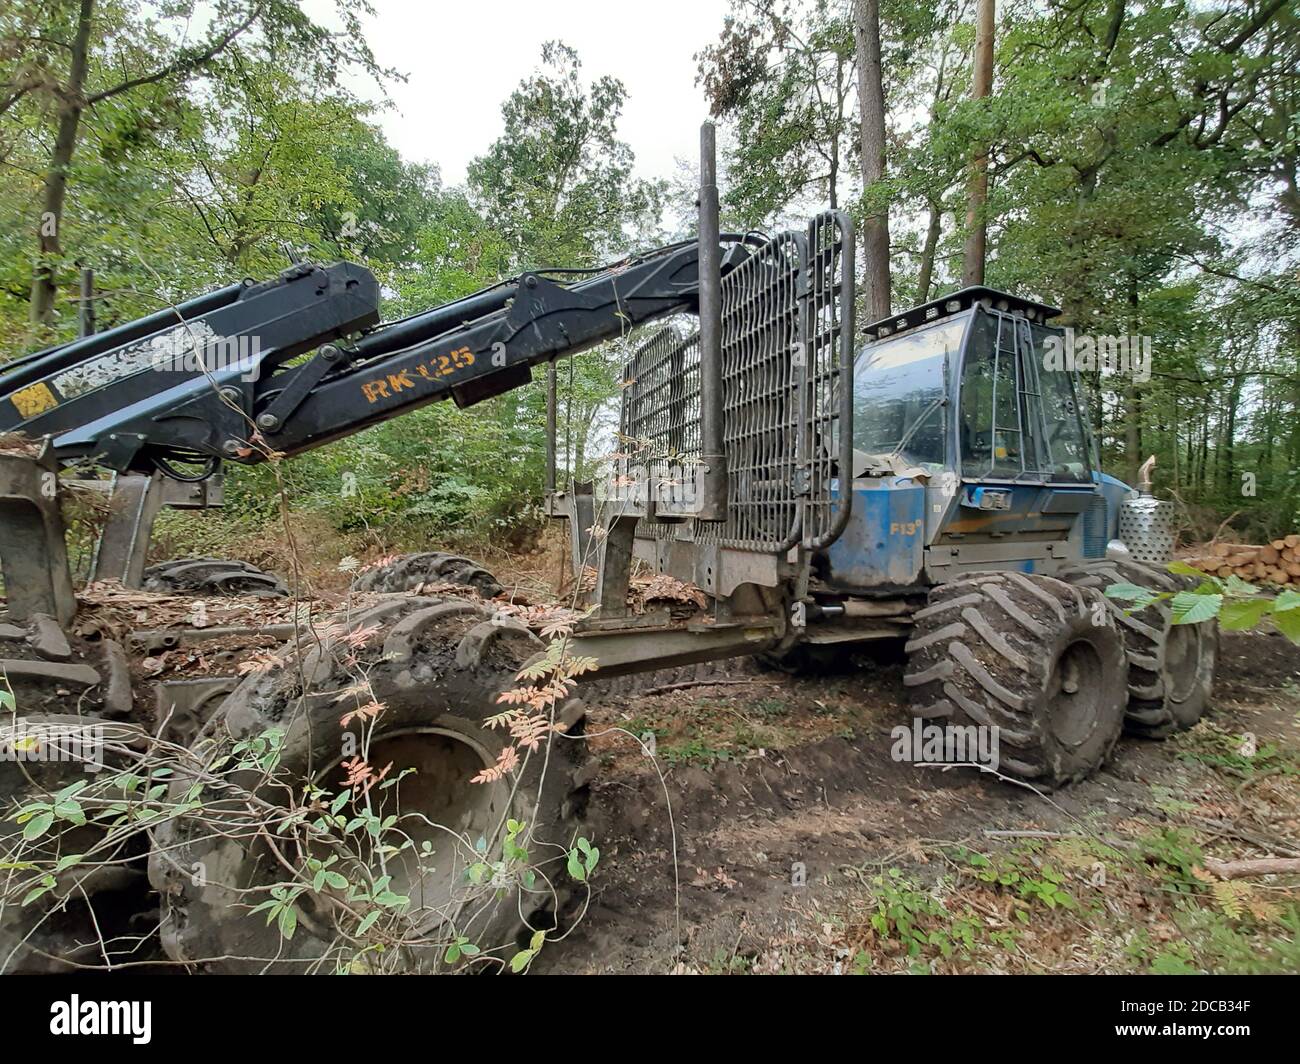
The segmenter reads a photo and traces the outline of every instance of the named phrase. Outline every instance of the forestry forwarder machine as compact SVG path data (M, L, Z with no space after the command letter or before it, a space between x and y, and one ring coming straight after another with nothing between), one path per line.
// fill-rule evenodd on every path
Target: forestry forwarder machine
M529 383L534 367L548 367L547 506L569 522L576 573L590 561L597 572L590 613L577 623L569 652L598 661L597 679L746 655L789 655L802 646L906 639L906 684L916 716L932 723L998 728L1002 773L1048 790L1096 771L1124 730L1155 738L1195 723L1208 702L1218 642L1213 624L1174 626L1162 605L1128 612L1101 594L1115 580L1171 591L1184 579L1135 561L1115 537L1129 488L1101 472L1076 379L1043 363L1053 308L983 287L965 289L854 331L854 240L849 218L832 210L776 237L720 235L711 125L703 130L699 237L592 271L537 270L427 312L381 325L377 279L357 264L295 265L271 281L238 283L129 323L11 362L0 371L0 429L11 443L0 456L0 552L9 610L0 627L0 665L17 702L17 720L78 721L123 730L187 714L200 738L221 729L240 739L283 727L282 765L314 780L340 771L337 691L350 681L338 659L348 640L304 641L295 665L245 676L158 683L156 708L134 705L126 649L68 635L76 608L59 505L68 466L107 469L113 505L91 575L141 587L152 522L160 506L218 505L221 465L297 455L439 399L467 406ZM370 744L370 762L418 769L401 800L454 830L430 836L440 872L397 872L401 894L439 897L454 892L455 837L496 836L508 816L571 842L585 809L581 702L571 699L555 711L568 730L503 781L472 787L467 780L495 762L509 736L483 726L522 665L542 649L536 636L480 599L388 594L347 622L382 649L368 675L384 710ZM161 897L162 944L175 961L221 970L304 970L328 950L328 916L305 919L290 941L247 912L246 891L284 875L264 838L210 836L164 821L154 828L148 878ZM617 474L607 485L556 484L556 360L620 337L628 340ZM122 862L0 915L0 969L56 969L88 949L78 899L121 888ZM275 593L275 580L247 566L201 558L150 570L157 586ZM708 606L691 617L627 606L633 563L697 586ZM452 571L491 595L496 584L462 559L422 554L389 567L369 589L396 593ZM64 785L68 769L8 759L0 765L0 797L9 807ZM480 915L476 940L542 925L520 886ZM185 631L133 632L129 651L152 653L204 635ZM22 830L6 819L0 837Z

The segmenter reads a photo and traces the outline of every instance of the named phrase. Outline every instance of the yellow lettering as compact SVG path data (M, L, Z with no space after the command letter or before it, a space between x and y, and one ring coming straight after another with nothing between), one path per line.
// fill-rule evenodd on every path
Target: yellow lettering
M388 397L388 386L384 380L368 382L361 385L363 393L368 402L373 403L379 399Z

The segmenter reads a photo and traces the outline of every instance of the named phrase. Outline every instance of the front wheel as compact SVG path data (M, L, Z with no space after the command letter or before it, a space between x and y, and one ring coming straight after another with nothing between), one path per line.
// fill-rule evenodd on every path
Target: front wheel
M1092 774L1109 756L1121 732L1126 701L1128 665L1121 636L1099 593L1041 576L1009 572L984 572L932 589L927 606L914 615L914 628L906 647L909 657L904 679L916 717L942 719L952 726L994 729L999 756L995 771L1049 790Z

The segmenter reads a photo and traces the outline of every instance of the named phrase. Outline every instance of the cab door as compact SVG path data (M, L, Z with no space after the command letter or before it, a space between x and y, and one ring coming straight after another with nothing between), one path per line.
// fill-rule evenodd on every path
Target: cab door
M1048 359L1048 339L1060 332L1030 322L1018 315L980 308L966 346L960 382L957 425L960 478L967 484L1004 484L1020 486L1058 484L1091 485L1092 474L1084 427L1072 373Z

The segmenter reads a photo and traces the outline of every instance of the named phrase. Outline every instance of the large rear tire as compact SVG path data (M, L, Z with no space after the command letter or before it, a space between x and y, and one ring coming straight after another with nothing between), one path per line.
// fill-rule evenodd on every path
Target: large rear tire
M401 825L417 846L388 858L394 892L408 896L422 915L418 943L407 943L382 958L385 970L432 971L442 966L450 929L504 960L535 931L556 926L569 885L564 862L585 811L584 782L579 775L582 704L573 699L556 709L567 730L526 756L515 774L495 783L471 784L470 778L492 765L511 739L508 730L484 725L503 710L498 694L517 685L516 673L542 646L528 630L475 601L412 597L386 601L353 618L347 629L371 634L362 647L342 635L284 669L248 677L231 695L194 749L198 753L224 735L239 741L282 728L281 768L288 778L339 791L346 748L340 718L361 669L382 709L369 736L368 759L377 769L392 761L392 776L416 769L391 792L404 815ZM297 932L288 940L250 908L287 875L281 858L292 846L252 835L220 836L193 820L177 819L159 827L149 878L163 897L162 941L168 956L206 970L233 972L329 972L348 962L348 947L338 922L342 911L326 895L304 894ZM535 888L514 881L465 902L465 868L498 852L508 819L524 822L531 831L533 863L544 863ZM255 793L271 796L271 788L254 784ZM305 697L298 676L308 677Z
M1135 611L1127 601L1106 599L1123 634L1129 663L1129 701L1125 722L1126 732L1146 738L1160 739L1194 726L1210 705L1220 637L1217 622L1175 625L1167 599ZM1101 591L1115 583L1129 583L1158 592L1173 593L1196 586L1192 579L1132 560L1109 559L1062 569L1057 577L1074 585Z
M1122 638L1098 591L1076 588L1047 577L1008 572L982 572L932 589L927 606L915 614L904 681L917 717L946 719L951 725L996 728L1000 755L998 772L1049 790L1090 775L1108 758L1120 734L1127 695L1127 665Z

